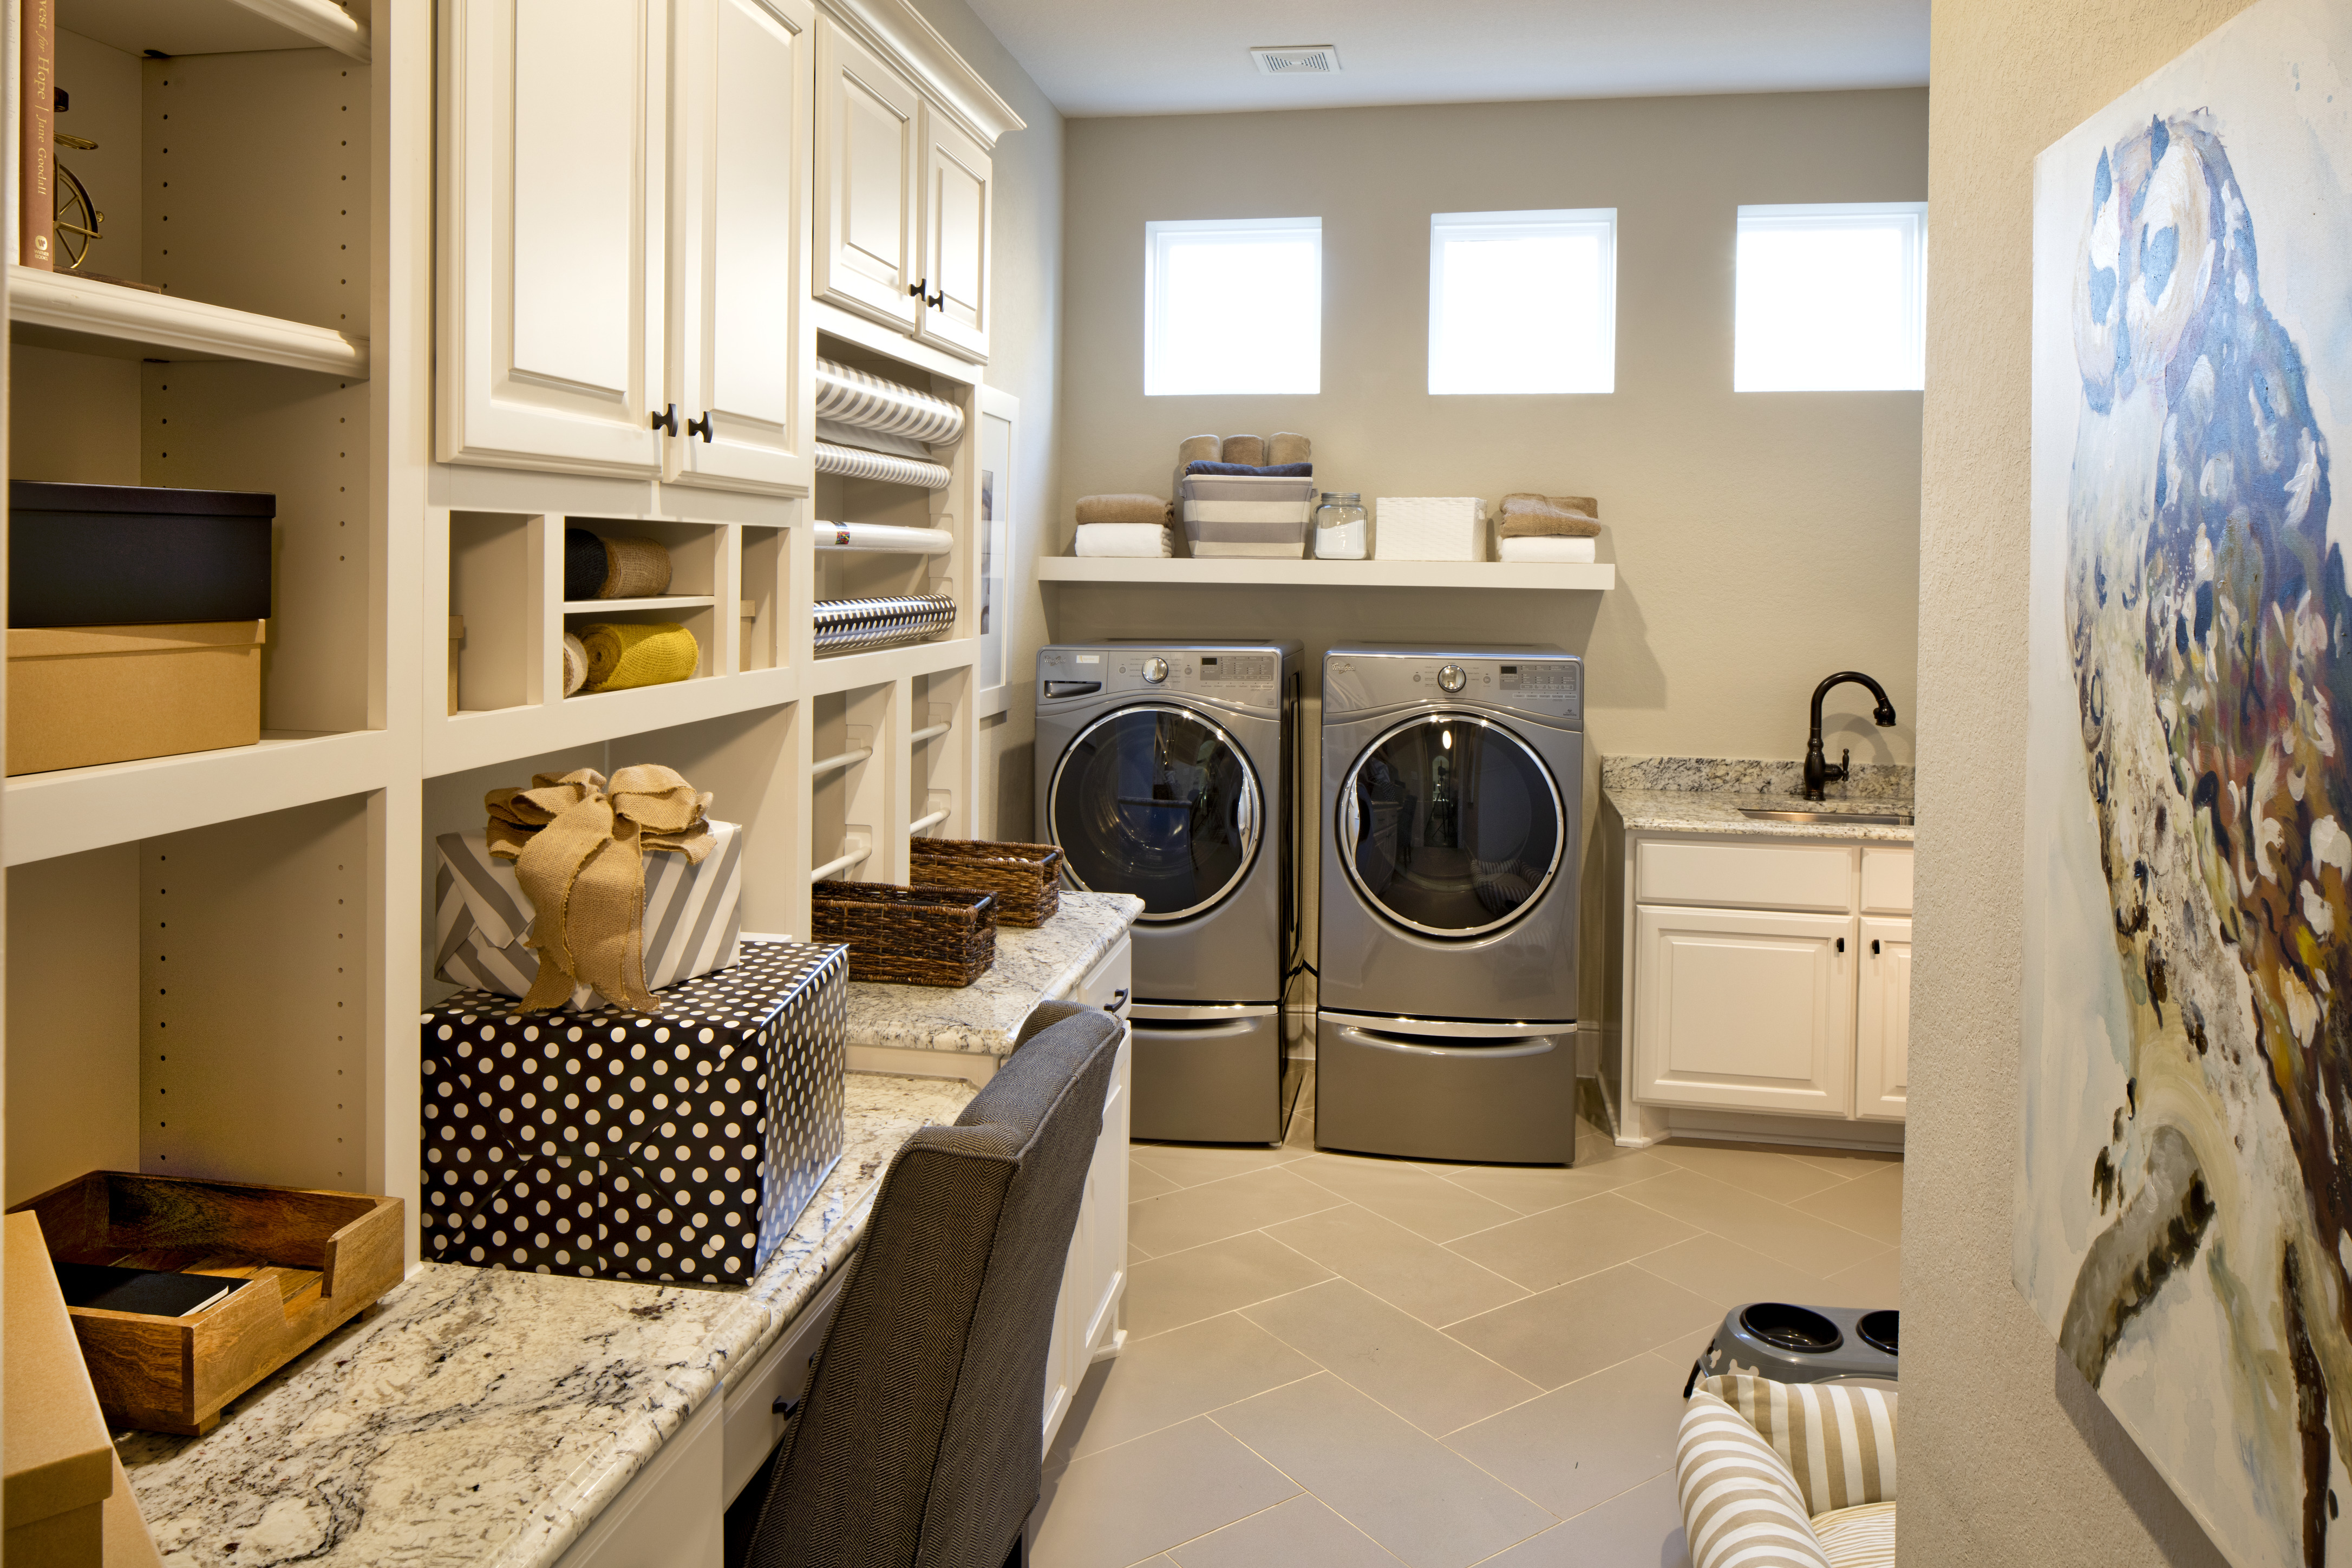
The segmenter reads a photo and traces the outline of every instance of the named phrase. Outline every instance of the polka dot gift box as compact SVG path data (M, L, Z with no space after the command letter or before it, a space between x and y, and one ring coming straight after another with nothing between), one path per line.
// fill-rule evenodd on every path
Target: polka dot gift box
M435 1261L653 1281L746 1284L782 1241L840 1156L842 1147L847 949L744 938L738 964L662 990L657 1012L519 1013L512 1000L478 990L459 993L422 1018L424 1159L421 1221L424 1255Z

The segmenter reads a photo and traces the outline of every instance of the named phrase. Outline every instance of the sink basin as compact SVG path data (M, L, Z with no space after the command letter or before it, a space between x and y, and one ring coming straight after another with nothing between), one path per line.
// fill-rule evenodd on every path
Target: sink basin
M1848 811L1782 809L1742 806L1738 809L1743 816L1752 820L1807 824L1907 826L1914 825L1914 814L1906 811L1886 810L1857 810Z

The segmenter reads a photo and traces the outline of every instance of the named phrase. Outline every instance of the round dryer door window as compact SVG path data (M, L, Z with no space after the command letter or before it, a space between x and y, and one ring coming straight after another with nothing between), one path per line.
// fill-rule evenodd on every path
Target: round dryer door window
M1129 893L1144 900L1144 921L1173 921L1205 911L1231 894L1247 873L1260 839L1260 795L1255 777L1233 736L1206 717L1176 706L1151 704L1126 708L1103 717L1080 733L1060 759L1048 795L1050 838L1063 849L1070 879L1087 891Z
M1342 860L1358 889L1380 913L1414 931L1443 937L1472 937L1501 929L1532 908L1556 877L1569 833L1558 788L1535 753L1511 731L1481 717L1438 712L1416 718L1381 737L1360 757L1339 795L1337 828Z

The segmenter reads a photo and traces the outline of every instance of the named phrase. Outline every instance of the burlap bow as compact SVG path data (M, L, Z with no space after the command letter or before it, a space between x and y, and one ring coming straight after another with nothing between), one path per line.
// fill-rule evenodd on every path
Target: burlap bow
M643 947L644 854L647 849L677 852L698 866L713 847L706 815L712 799L667 766L639 765L622 769L609 781L592 769L534 776L530 789L501 788L488 793L488 846L492 856L515 861L518 879L536 914L525 943L540 954L538 975L520 1006L530 1012L562 1007L579 984L589 984L608 1000L637 1011L651 1011L657 1004L646 987Z

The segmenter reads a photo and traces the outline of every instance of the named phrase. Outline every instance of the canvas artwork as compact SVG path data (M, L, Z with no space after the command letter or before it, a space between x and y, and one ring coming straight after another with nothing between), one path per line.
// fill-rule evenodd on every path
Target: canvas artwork
M2014 1279L2062 1348L2235 1563L2352 1563L2352 616L2343 552L2352 516L2332 508L2331 462L2352 413L2352 10L2336 0L2263 0L2043 153L2035 173L2034 376L2022 1142L2014 1230Z

